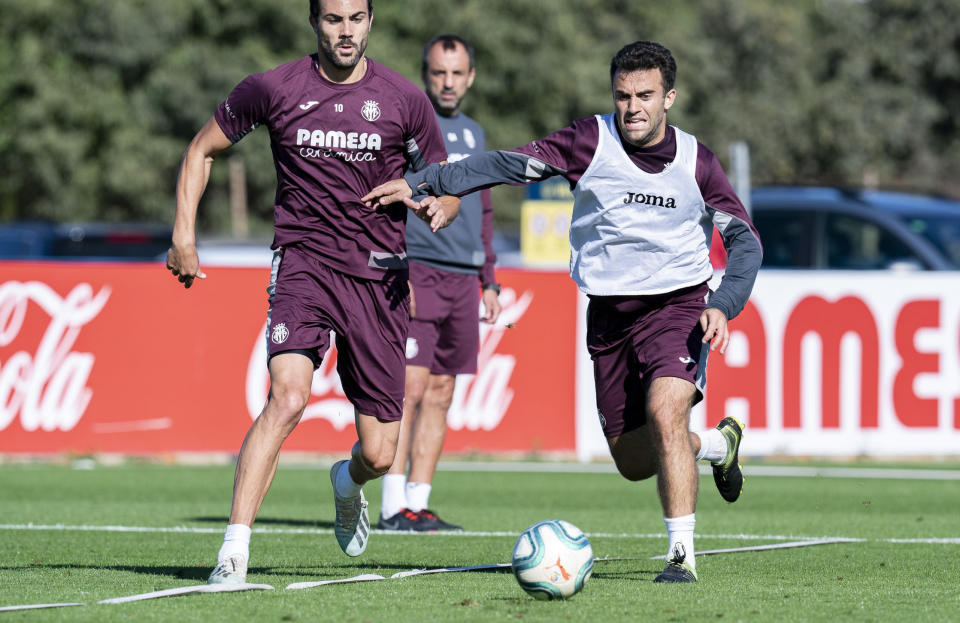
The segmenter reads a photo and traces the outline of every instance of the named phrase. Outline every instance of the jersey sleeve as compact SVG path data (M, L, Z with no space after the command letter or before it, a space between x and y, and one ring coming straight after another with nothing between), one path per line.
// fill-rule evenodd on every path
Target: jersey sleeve
M417 90L408 99L410 106L409 110L408 125L404 139L406 144L408 171L421 171L429 164L444 162L447 158L447 152L434 110L428 98L422 91Z
M762 259L762 247L758 233L743 205L735 193L716 156L703 145L698 145L696 178L706 205L707 212L721 236L727 255L727 263L725 272L717 289L711 296L707 306L718 309L725 314L729 321L742 311L751 293Z
M485 255L485 259L479 271L479 279L481 285L497 283L494 269L497 257L492 247L492 242L494 230L494 216L491 192L488 188L480 191L480 195L482 210L481 238Z
M269 107L269 94L263 83L263 74L252 74L239 83L217 109L214 116L221 129L231 142L236 143L266 120Z
M409 185L417 193L442 194L460 196L501 184L523 185L540 181L555 176L564 176L573 186L588 165L596 146L598 130L594 130L593 147L589 148L589 125L597 126L595 119L589 118L513 150L488 151L454 163L441 166L431 166L419 172L405 176ZM589 159L583 156L589 152Z

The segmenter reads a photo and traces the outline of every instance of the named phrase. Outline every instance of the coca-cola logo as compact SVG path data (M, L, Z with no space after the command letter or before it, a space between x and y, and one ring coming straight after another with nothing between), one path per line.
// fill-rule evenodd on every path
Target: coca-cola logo
M504 288L499 298L502 306L501 315L496 325L480 324L480 345L477 375L459 375L448 417L448 425L453 430L492 430L497 427L505 415L514 395L510 382L516 363L515 356L495 352L509 326L517 324L531 304L535 295L527 290L518 298L513 288ZM354 407L346 398L336 368L336 348L332 346L314 375L311 390L312 399L306 407L302 419L326 419L338 431L354 423ZM253 420L258 416L266 402L269 390L265 336L268 328L265 322L255 341L249 361L246 382L246 401L249 415Z
M95 294L92 285L85 283L77 284L65 298L44 283L36 281L27 282L9 281L0 285L0 350L10 347L20 335L33 303L49 316L49 322L33 352L22 350L0 351L0 430L5 430L20 414L20 424L25 431L70 431L79 423L94 393L87 383L95 361L93 353L72 351L73 346L82 328L100 313L112 293L106 285Z

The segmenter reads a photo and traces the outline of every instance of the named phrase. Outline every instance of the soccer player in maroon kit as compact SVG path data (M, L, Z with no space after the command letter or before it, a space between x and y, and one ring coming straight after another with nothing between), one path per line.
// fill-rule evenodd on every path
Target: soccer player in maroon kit
M205 276L199 265L194 232L197 209L214 157L261 124L268 128L278 180L274 211L274 257L269 288L268 351L271 388L267 403L247 434L238 457L229 523L210 583L240 584L246 581L251 526L275 474L281 444L298 423L309 399L313 374L328 349L331 329L336 335L338 370L346 395L354 406L358 439L348 460L338 461L330 471L336 507L335 535L342 550L352 557L363 553L371 529L361 485L387 472L395 456L404 396L405 346L410 310L405 243L406 209L410 208L435 231L455 218L460 200L448 197L369 208L359 199L379 184L447 157L429 98L411 82L364 55L373 16L372 0L309 0L310 23L317 35L318 52L242 80L190 143L183 160L177 184L177 210L167 266L186 288Z
M667 112L675 101L676 62L669 50L656 42L638 41L623 47L612 59L610 70L614 112L583 119L515 150L486 152L452 164L431 166L376 189L363 199L388 203L422 193L461 195L502 183L525 184L560 175L569 181L574 198L570 232L570 275L590 300L587 312L587 346L593 362L599 420L618 470L628 481L656 477L668 538L667 563L657 582L695 582L697 578L694 547L695 507L698 489L697 460L709 460L720 495L731 503L740 497L743 479L737 456L744 427L733 417L725 417L713 430L689 432L690 410L703 396L708 355L712 350L724 354L729 338L728 322L745 307L763 257L759 237L714 154L693 136L667 123ZM727 269L715 292L706 285L713 275L703 223L708 218L721 234L728 257Z

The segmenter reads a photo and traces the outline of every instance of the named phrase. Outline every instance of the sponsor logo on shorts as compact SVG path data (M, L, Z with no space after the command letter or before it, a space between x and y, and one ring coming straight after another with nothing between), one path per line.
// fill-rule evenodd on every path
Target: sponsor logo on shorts
M361 110L361 114L366 121L373 122L380 118L381 112L378 102L371 100L365 101Z
M279 323L272 328L271 335L271 339L273 343L277 344L281 344L286 341L289 336L289 330L286 328L285 323Z
M419 347L418 342L416 338L408 337L407 339L405 351L406 357L408 359L412 359L416 357L419 352Z
M690 364L695 363L694 359L688 356L683 356L685 357L678 357L679 361L686 364Z
M604 416L600 410L598 410L598 416L601 427L604 430L606 430L607 424L606 420Z
M317 101L312 100L298 106L300 109L305 111L319 104L319 102Z

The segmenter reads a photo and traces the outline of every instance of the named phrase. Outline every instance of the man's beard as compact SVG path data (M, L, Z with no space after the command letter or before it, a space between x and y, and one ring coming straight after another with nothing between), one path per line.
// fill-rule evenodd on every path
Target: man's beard
M349 40L354 47L354 53L350 58L345 59L336 53L336 46L332 45L327 39L321 37L321 49L327 59L338 69L349 69L355 67L359 61L365 50L367 43L366 39L358 42L353 40Z
M433 96L431 98L436 109L445 112L452 113L458 110L462 98L456 98L452 101L444 101L441 97L443 93L439 94L441 95Z

